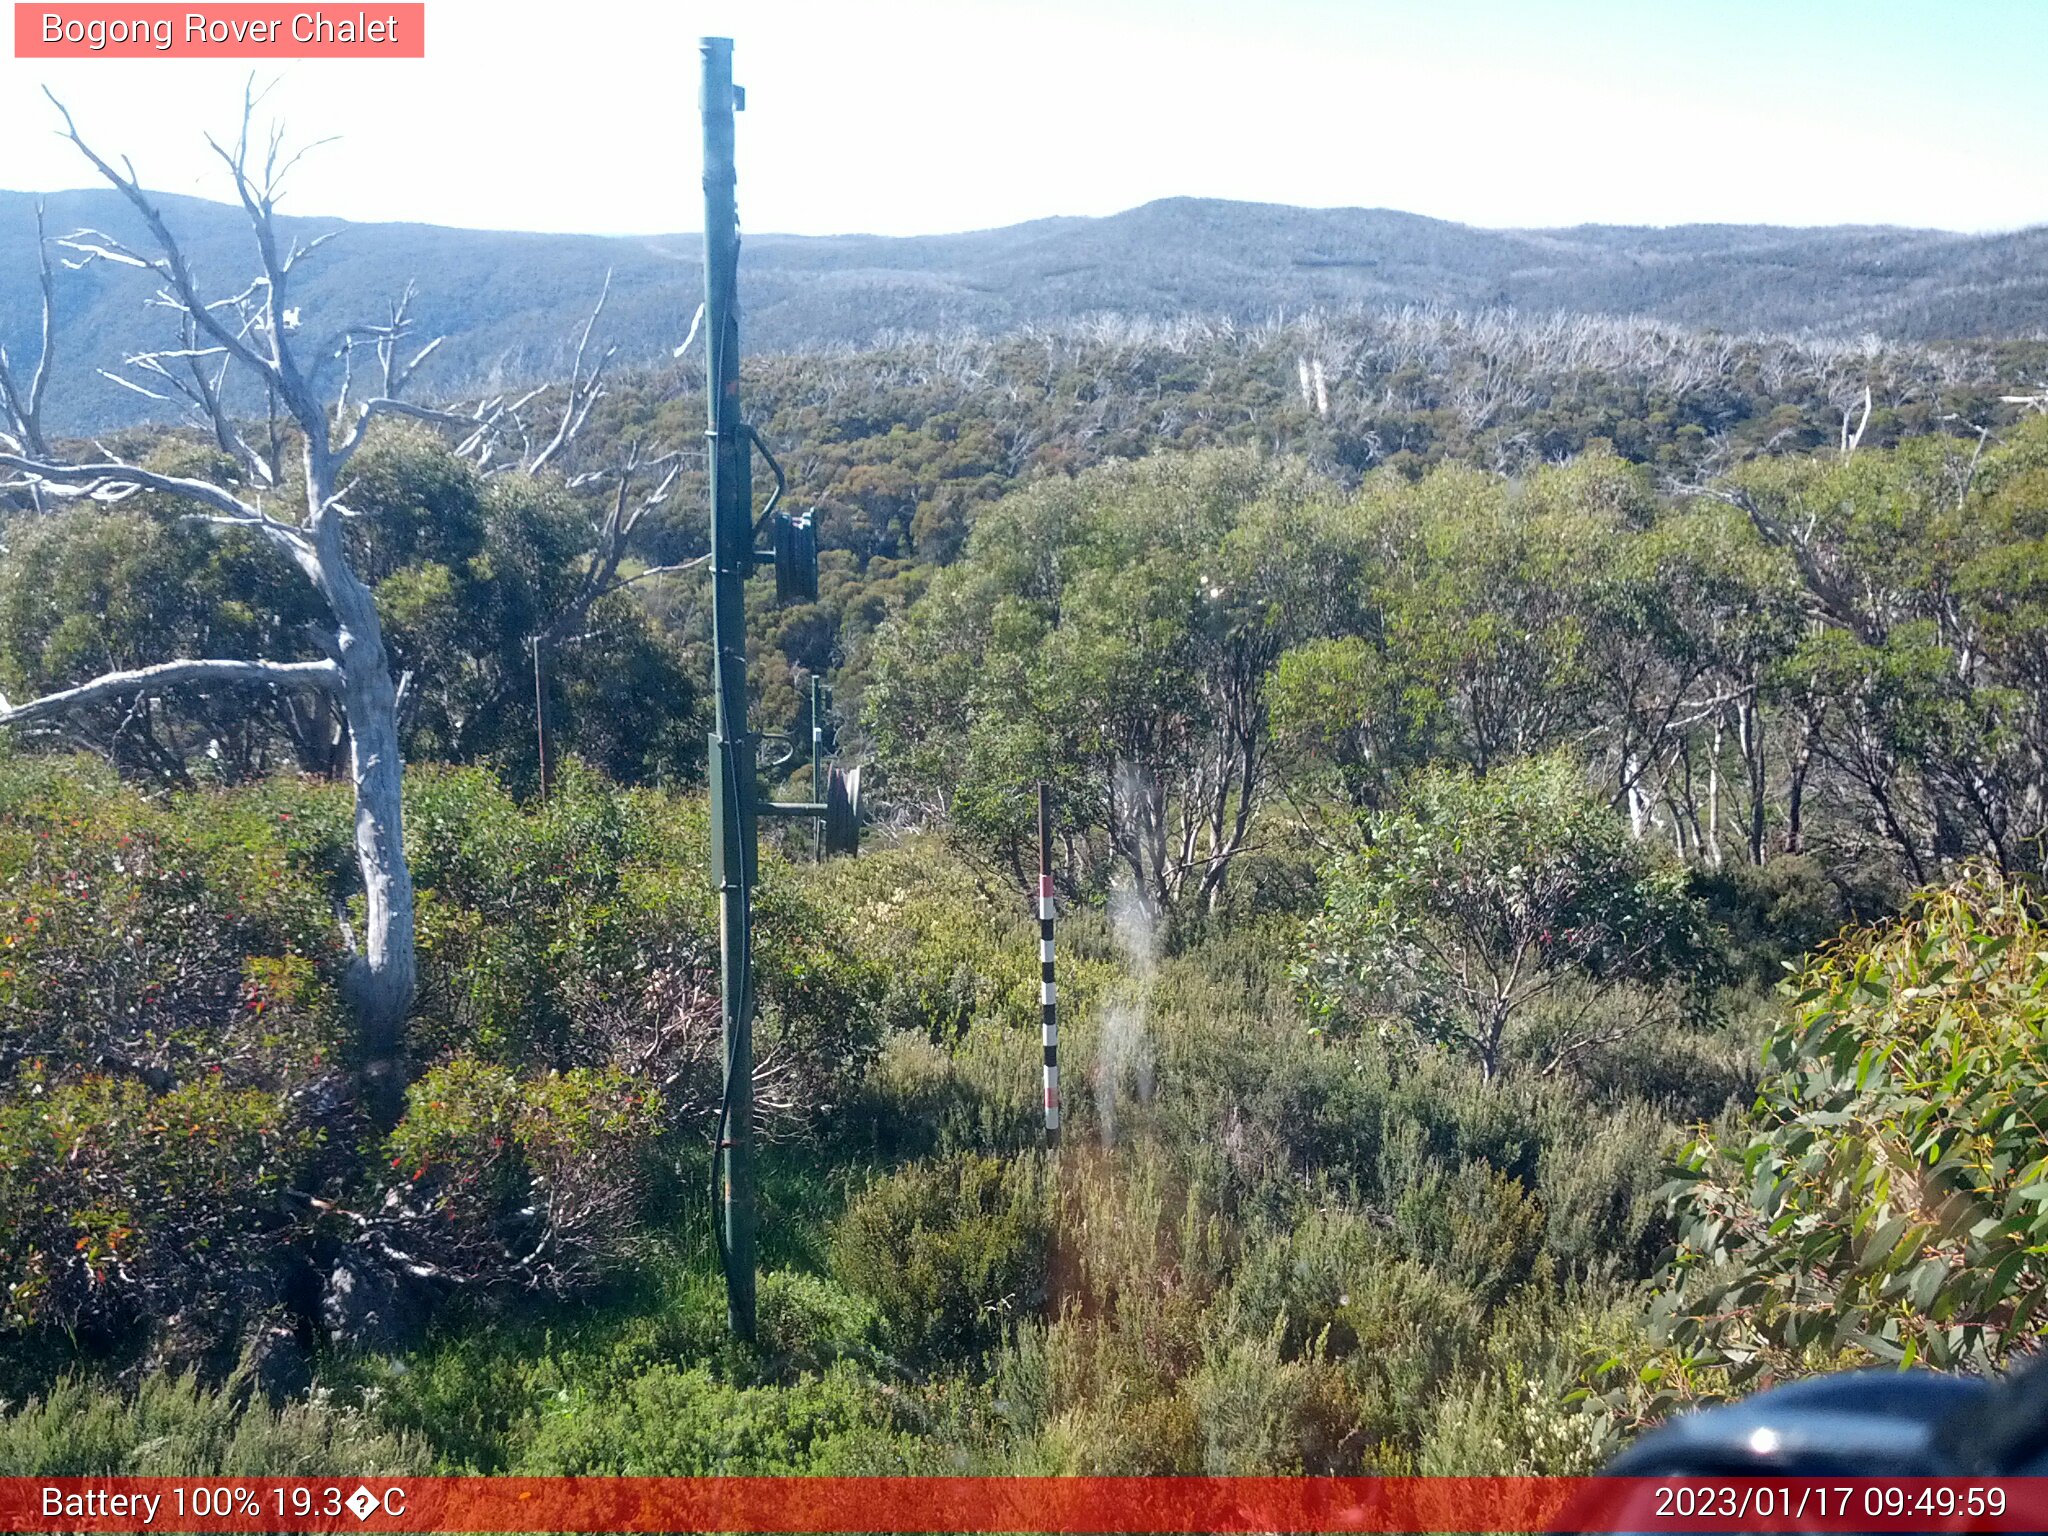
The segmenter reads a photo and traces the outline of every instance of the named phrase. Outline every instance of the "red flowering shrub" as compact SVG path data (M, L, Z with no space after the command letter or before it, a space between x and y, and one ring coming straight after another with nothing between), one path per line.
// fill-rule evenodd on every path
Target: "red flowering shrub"
M316 1147L317 1133L294 1116L287 1098L258 1089L228 1085L223 1074L208 1072L159 1095L137 1080L94 1075L68 1082L51 1080L39 1062L17 1076L0 1104L0 1264L0 1326L18 1328L47 1323L74 1330L142 1319L170 1320L188 1308L216 1318L233 1314L256 1272L284 1241L283 1191Z
M660 1096L617 1069L579 1069L522 1080L507 1069L464 1057L433 1068L411 1087L406 1116L387 1139L385 1179L393 1194L360 1222L368 1242L400 1261L474 1282L504 1280L561 1291L591 1277L600 1265L621 1252L631 1237L643 1187L642 1164L660 1125Z

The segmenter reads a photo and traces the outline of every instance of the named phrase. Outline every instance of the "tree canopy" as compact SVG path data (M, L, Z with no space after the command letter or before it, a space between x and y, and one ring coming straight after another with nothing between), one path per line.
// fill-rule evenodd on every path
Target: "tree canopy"
M1336 859L1324 870L1324 910L1308 925L1300 968L1313 1006L1327 1027L1394 1027L1471 1058L1489 1080L1518 1058L1547 1072L1642 1028L1675 1004L1674 992L1699 980L1709 935L1680 868L1630 836L1626 823L1587 789L1580 771L1564 759L1521 759L1484 776L1457 769L1432 769L1413 782L1400 808L1370 821L1363 850Z

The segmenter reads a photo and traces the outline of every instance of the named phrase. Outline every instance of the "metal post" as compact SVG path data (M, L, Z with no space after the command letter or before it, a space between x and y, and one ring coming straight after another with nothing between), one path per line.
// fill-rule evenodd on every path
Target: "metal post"
M1054 903L1051 871L1049 806L1047 786L1040 782L1037 793L1038 846L1039 856L1038 909L1040 938L1045 1141L1048 1148L1055 1148L1059 1142L1060 1116L1058 1058L1058 1034L1054 950Z
M750 440L739 405L738 243L734 114L741 102L731 78L731 39L702 38L702 91L707 431L711 528L716 726L710 747L711 836L720 904L723 1089L718 1135L723 1191L722 1256L727 1286L730 1331L749 1341L755 1333L755 1221L752 1173L752 982L749 903L756 874L755 741L748 732L743 586L753 562Z
M536 738L539 781L539 798L543 803L548 799L549 786L546 705L542 666L542 636L537 634L531 637L536 707Z
M823 774L823 728L824 686L822 677L814 672L811 679L810 717L811 758L810 794L813 801L822 801L827 797ZM814 829L814 857L821 863L825 855L824 842L824 825L821 819Z

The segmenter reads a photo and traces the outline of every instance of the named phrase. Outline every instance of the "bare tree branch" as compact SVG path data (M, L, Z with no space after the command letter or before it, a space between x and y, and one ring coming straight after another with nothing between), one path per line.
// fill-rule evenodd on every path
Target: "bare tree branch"
M0 408L4 410L9 429L25 452L44 457L49 451L42 424L42 409L54 355L55 290L44 220L44 204L38 199L35 208L36 234L41 302L41 338L38 359L25 388L21 385L4 345L0 345Z
M621 579L616 584L617 589L623 589L647 580L698 569L708 564L712 557L708 553L689 560L648 567Z
M219 486L203 480L160 474L114 460L71 464L0 452L0 469L12 469L22 478L16 483L60 488L66 492L105 501L119 500L136 491L150 491L181 498L209 508L205 519L218 525L242 527L258 532L282 548L309 578L319 583L319 565L312 546L300 529L272 517Z
M371 422L382 415L400 416L433 424L465 429L476 429L489 424L476 416L434 408L386 396L380 396L358 404L356 421L349 434L335 449L336 461L343 461L359 447Z
M211 659L181 659L129 671L110 672L93 680L16 705L0 694L0 726L35 722L113 697L151 693L173 687L204 683L238 686L275 686L339 693L342 683L342 669L331 661L289 663L263 660Z
M12 469L22 476L77 487L90 488L105 484L121 484L177 496L204 504L226 517L252 524L271 522L261 511L222 488L202 480L160 474L115 460L70 464L0 451L0 468ZM286 525L278 524L285 532L297 532Z
M598 299L582 330L573 358L561 420L554 437L526 467L531 472L537 473L553 461L578 435L594 402L604 394L602 381L604 370L617 348L606 348L587 379L583 376L583 363L592 333L606 305L613 273L607 269Z
M138 185L131 165L124 171L115 168L88 145L79 132L68 109L46 86L43 91L64 119L63 134L119 193L139 212L164 254L153 262L108 242L107 257L153 269L168 279L176 296L202 327L246 364L266 374L274 372L274 363L217 319L199 296L197 284L181 249L159 210Z
M610 478L616 483L605 517L594 526L594 546L577 592L540 634L537 642L544 646L557 644L579 624L593 605L607 593L651 576L691 568L701 560L653 568L623 582L617 574L641 520L671 497L685 461L680 451L643 461L639 443L629 446L624 463L613 469L596 472L571 483L588 484ZM659 473L655 485L635 499L635 488L642 473Z

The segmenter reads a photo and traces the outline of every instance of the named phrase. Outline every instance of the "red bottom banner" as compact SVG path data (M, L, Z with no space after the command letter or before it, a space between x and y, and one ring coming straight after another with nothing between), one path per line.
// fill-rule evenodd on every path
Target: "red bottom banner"
M2048 1479L1590 1478L1049 1477L707 1478L393 1478L0 1478L0 1532L563 1532L966 1533L1507 1532L1731 1532L2048 1531Z

